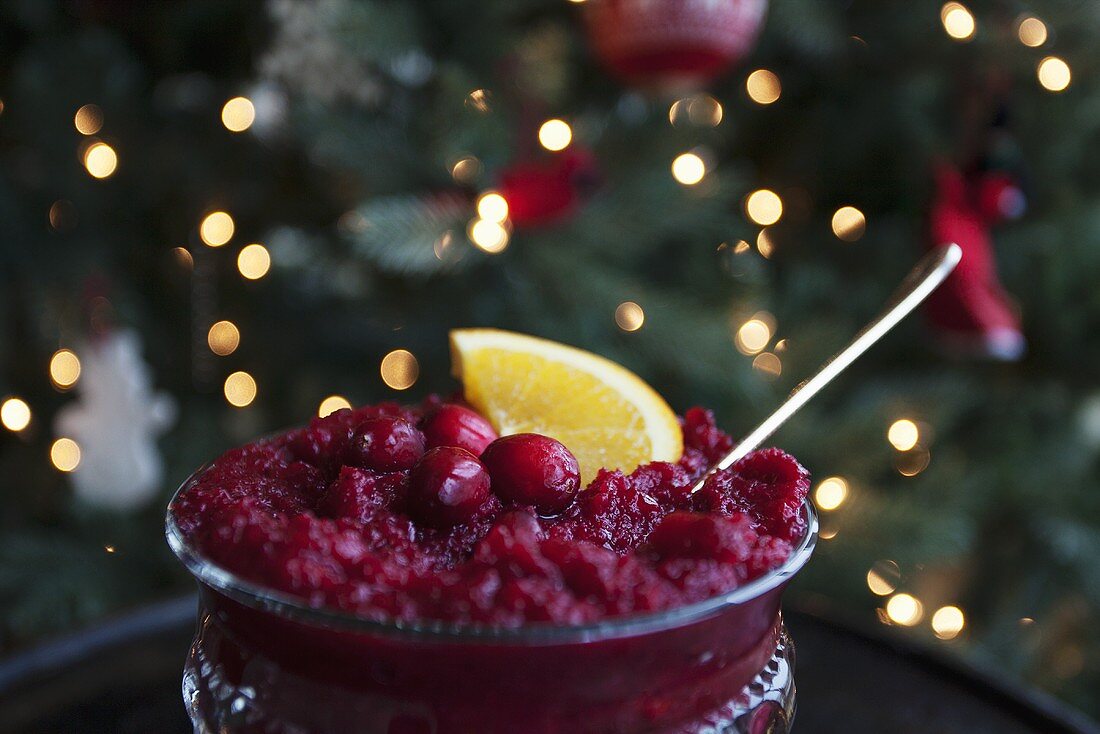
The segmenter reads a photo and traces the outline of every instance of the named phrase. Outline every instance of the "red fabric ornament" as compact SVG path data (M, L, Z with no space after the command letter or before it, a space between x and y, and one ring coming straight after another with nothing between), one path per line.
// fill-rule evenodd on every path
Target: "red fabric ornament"
M1000 202L1012 184L1001 174L986 174L974 182L952 166L943 165L935 173L935 194L930 211L930 248L949 241L958 244L963 250L962 260L943 285L927 299L925 310L929 323L947 347L955 353L1011 361L1022 356L1026 346L1018 314L999 280L992 248L990 225L1004 219L1006 213Z
M509 219L518 228L553 224L571 216L598 183L598 175L594 157L586 151L574 146L560 153L516 163L501 173L498 191L507 202Z
M631 85L668 91L692 91L724 72L751 49L762 27L768 0L589 0L586 4L585 20L590 43L596 55L609 72Z

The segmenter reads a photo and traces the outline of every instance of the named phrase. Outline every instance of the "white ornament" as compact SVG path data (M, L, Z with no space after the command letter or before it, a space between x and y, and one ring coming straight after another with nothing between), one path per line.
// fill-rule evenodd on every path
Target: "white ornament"
M163 479L163 464L154 439L175 420L175 404L168 394L153 392L149 367L141 360L139 336L133 331L119 329L77 351L81 362L80 380L77 384L78 401L60 410L54 425L58 435L72 438L81 447L80 463L71 475L77 497L93 505L118 510L133 508L154 497Z

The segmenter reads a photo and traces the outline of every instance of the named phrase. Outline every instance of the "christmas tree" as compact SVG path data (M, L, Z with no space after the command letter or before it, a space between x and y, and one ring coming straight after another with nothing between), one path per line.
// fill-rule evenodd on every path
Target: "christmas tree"
M1100 17L1087 3L906 3L734 0L724 3L533 0L349 0L119 4L16 0L0 9L6 56L0 75L0 204L6 237L0 251L0 472L6 488L0 535L0 652L190 585L162 542L162 509L175 485L223 449L342 405L450 391L446 331L460 325L488 325L528 332L594 350L630 367L660 389L676 409L711 405L731 434L748 430L874 314L919 253L940 238L959 239L970 265L920 319L909 320L774 438L811 468L824 525L816 557L791 590L793 599L822 601L865 624L887 624L1042 686L1096 714L1100 617L1100 417L1096 215L1100 86L1092 82ZM114 442L142 476L117 477L94 405L118 403L126 428ZM676 17L674 38L646 31Z

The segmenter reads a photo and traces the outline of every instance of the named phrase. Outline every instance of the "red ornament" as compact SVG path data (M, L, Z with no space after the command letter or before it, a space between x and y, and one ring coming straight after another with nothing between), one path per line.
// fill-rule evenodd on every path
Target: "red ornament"
M574 146L560 153L516 163L501 173L498 191L507 202L509 219L517 228L552 224L571 216L599 181L594 157L588 152Z
M944 284L928 298L925 309L928 320L946 346L958 353L1010 361L1021 357L1026 347L1018 314L999 280L993 253L990 225L1005 218L1007 213L999 203L1011 187L998 175L988 174L976 181L970 181L956 168L944 165L936 173L936 190L930 213L930 247L952 241L963 249L962 261Z
M748 53L760 32L767 9L767 0L588 0L585 17L588 36L596 55L611 73L632 85L669 91L690 91L718 76Z

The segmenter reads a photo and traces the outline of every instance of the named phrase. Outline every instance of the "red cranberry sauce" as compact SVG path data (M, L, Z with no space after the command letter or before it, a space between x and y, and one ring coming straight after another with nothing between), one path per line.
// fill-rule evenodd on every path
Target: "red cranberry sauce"
M694 497L688 492L695 478L732 446L731 438L716 428L711 412L694 407L682 418L685 452L679 463L653 462L628 473L603 470L555 516L538 515L538 507L522 504L523 492L486 490L490 473L465 446L426 451L421 430L439 400L431 398L421 407L406 408L390 402L337 412L284 435L234 449L221 456L182 493L171 510L188 540L213 561L254 582L303 598L310 605L331 607L377 620L443 620L515 627L531 622L578 624L609 617L674 608L729 591L783 563L806 529L799 510L809 488L809 475L792 457L776 449L759 450L715 477ZM494 482L501 471L492 461L486 450Z

